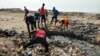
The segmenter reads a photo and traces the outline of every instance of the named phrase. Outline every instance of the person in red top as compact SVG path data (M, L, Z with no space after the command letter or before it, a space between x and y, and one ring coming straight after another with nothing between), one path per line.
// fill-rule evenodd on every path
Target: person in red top
M65 18L60 21L61 25L61 28L64 24L64 29L65 31L68 27L68 25L70 21L70 19L66 18Z
M20 52L27 48L27 47L32 45L38 43L42 44L45 48L45 52L48 52L48 44L46 40L46 34L44 30L45 29L37 29L32 33L33 35L33 36L32 40L28 43L27 43L19 48L18 51L19 52Z
M43 27L43 21L45 24L45 28L46 26L46 21L48 14L46 9L44 8L45 4L43 2L41 9L40 7L39 11L41 18L41 23Z

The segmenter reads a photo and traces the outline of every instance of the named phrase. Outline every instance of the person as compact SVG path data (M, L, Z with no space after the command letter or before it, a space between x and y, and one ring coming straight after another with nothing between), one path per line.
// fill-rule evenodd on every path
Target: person
M52 19L50 23L51 26L52 23L54 19L55 21L55 26L57 22L57 18L59 14L59 12L54 6L52 12L53 14Z
M35 12L34 15L34 17L36 21L37 24L38 22L38 28L40 28L39 24L40 22L40 16L39 12Z
M41 23L43 27L43 21L44 23L46 28L46 21L48 14L46 9L44 8L45 4L43 2L41 9L40 7L39 11L41 18Z
M61 25L61 28L64 24L64 29L65 31L68 27L68 25L71 20L67 18L65 18L60 21Z
M31 31L34 31L36 28L36 20L34 16L31 15L26 17L26 22L29 27L31 27Z
M24 6L25 16L24 14L24 19L26 19L26 18L29 13L29 10L25 7L27 6Z
M25 6L24 9L24 14L25 12L24 19L27 26L28 34L29 32L29 37L31 38L30 32L34 30L35 28L36 30L36 22L34 18L34 16L28 16L29 12L29 11ZM31 30L30 28L31 26Z
M20 53L28 47L34 44L40 43L41 44L45 47L45 52L48 52L48 44L46 40L46 31L45 33L44 29L35 29L37 30L33 31L32 35L33 33L33 37L31 41L22 46L18 49L18 53Z

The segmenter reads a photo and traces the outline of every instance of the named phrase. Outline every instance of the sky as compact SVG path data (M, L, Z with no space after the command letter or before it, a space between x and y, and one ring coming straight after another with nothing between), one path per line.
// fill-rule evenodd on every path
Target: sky
M100 0L0 0L0 8L19 8L23 9L24 5L25 6L30 10L36 10L42 6L42 3L45 3L45 8L47 9L51 9L51 11L53 7L57 7L55 8L58 9L60 11L73 12L87 12L96 13L100 13Z

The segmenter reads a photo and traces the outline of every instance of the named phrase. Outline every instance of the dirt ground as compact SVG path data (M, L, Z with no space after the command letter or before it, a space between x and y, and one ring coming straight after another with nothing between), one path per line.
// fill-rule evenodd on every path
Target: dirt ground
M20 13L6 12L0 12L0 28L5 29L10 29L15 28L19 33L23 31L27 32L27 28L25 23L23 19L24 19L24 13ZM77 15L75 16L76 15L73 16L69 15L71 16L67 15L62 15L64 14L58 16L59 21L60 20L64 18L65 17L67 17L71 19L71 21L79 20L79 21L84 23L84 24L88 23L99 24L100 26L100 20L96 19L95 15L94 17L95 14L87 14L82 17L82 16ZM51 17L53 16L49 15L48 17L47 26L50 28L54 29L55 27L55 25L51 25L50 27L49 23L50 24ZM98 33L97 35L97 39L99 39L100 37ZM29 15L34 15L34 13L30 13ZM57 24L58 28L60 25L58 22ZM98 36L99 36L99 37L98 38Z
M26 25L23 19L24 19L24 13L18 13L4 12L0 12L0 28L6 29L10 29L15 28L19 31L17 32L26 31L27 30ZM100 20L95 19L95 17L93 17L89 15L89 17L87 14L87 16L83 18L79 16L69 16L65 15L67 16L61 15L59 15L58 18L60 20L64 18L65 17L67 17L71 19L71 21L76 20L78 20L84 23L91 23L96 24L100 24ZM50 21L52 16L50 14L48 17L48 23L47 21L48 27L52 27L50 26L49 25ZM34 13L30 13L32 14L28 14L30 15L34 15ZM59 24L59 23L58 22L58 24Z
M8 29L12 29L12 28L16 29L18 33L21 33L22 31L27 32L27 29L26 24L24 20L24 13L20 13L8 12L0 12L0 28L5 29L3 30ZM97 19L96 14L89 14L87 13L83 15L80 15L76 13L77 14L71 15L70 12L68 16L68 14L64 15L65 14L61 14L58 16L58 20L60 20L64 18L65 17L69 18L70 20L71 18L71 22L76 21L82 22L83 24L92 23L96 25L99 25L98 28L99 26L99 31L96 37L97 41L100 41L100 23L100 19ZM14 44L11 39L14 39L12 38L6 38L0 37L0 48L2 45L2 48L0 50L2 49L6 51L9 51L10 50L11 55L14 56L16 55L16 51L13 50L17 48L14 46ZM82 45L83 45L84 48L85 46L86 45L87 45L87 48L86 49L87 51L89 47L90 49L88 50L92 50L90 53L89 51L90 55L92 51L93 53L94 51L95 53L94 48L93 51L90 44L86 44L88 43L84 44L84 45L82 43L86 43L85 42L81 41L73 40L68 39L70 40L67 39L66 40L64 38L65 42L67 40L68 40L68 42L72 41L74 45L75 43L77 46L77 43L80 47L80 49ZM57 29L57 27L60 27L60 23L57 23L56 27L54 24L54 22L50 27L50 23L52 16L53 15L49 15L48 18L47 24L48 28L56 30L54 29ZM51 56L53 55L53 56L56 56L54 55L52 53L53 48L52 50L51 48L51 53L52 55ZM34 13L30 13L29 15L34 15ZM98 50L98 55L99 55L99 51ZM66 55L65 56L68 54L64 55L66 54L62 55L62 56ZM54 52L54 53L55 54L57 51ZM34 54L38 54L36 53L34 52ZM71 26L68 27L71 28ZM63 49L64 48L60 49L63 50ZM95 49L99 50L97 48ZM64 51L61 52L64 53ZM6 53L9 54L9 53L10 52ZM60 56L60 54L58 55ZM77 42L74 42L75 41ZM67 48L67 45L66 46Z

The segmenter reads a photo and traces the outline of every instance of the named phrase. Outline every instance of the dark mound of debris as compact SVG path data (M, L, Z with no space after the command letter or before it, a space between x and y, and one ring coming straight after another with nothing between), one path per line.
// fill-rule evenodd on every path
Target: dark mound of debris
M68 37L74 39L76 39L83 40L96 45L100 45L100 41L97 41L96 36L99 32L99 29L100 25L98 25L90 23L84 24L78 21L74 21L70 23L71 24L69 25L73 27L70 27L71 28L66 31L50 31L49 29L45 29L45 30L47 34L47 36L58 36L56 35ZM18 34L17 31L13 30L9 30L9 29L4 30L0 29L0 36L8 36L12 37L18 35L22 38L26 37L25 36L25 34L24 33Z
M91 44L89 44L83 41L73 40L61 36L52 36L51 39L50 38L47 38L47 40L49 44L49 52L47 53L44 52L45 49L44 48L42 45L39 44L36 44L31 46L21 53L21 54L18 54L17 51L16 51L18 47L26 43L26 42L29 42L29 39L27 35L24 38L21 38L20 36L18 36L17 37L15 36L16 37L4 38L2 37L2 38L0 38L0 56L20 56L21 55L21 56L24 55L24 56L27 56L27 55L33 55L33 56L94 56L94 54L91 54L91 53L96 53L95 55L97 55L98 56L99 54L98 53L99 53L97 50L99 50L100 51L99 49L94 49L95 46L92 46ZM95 52L97 51L98 53ZM7 41L5 42L5 41ZM93 50L92 49L93 49ZM90 50L91 50L91 51ZM89 54L88 54L89 53Z
M19 33L15 30L11 29L6 29L4 30L0 28L0 36L4 37L2 36L11 37L17 35Z
M72 38L77 38L77 39L86 41L93 44L100 45L100 41L97 41L96 36L99 32L99 29L98 29L100 26L100 25L96 25L91 23L87 23L86 25L81 23L82 24L77 24L72 27L68 30L68 31L73 34L69 35L72 36L69 38L74 37Z
M23 39L23 40L19 38L21 40L17 40L16 38L0 38L0 56L21 56L19 55L23 56L21 55L28 56L26 55L39 56L87 56L87 53L83 50L78 47L73 45L70 43L68 43L64 41L58 41L60 40L54 41L52 40L48 41L49 45L50 45L49 48L49 52L47 53L44 52L44 47L41 46L43 45L37 44L36 44L28 48L24 51L23 50L22 54L18 54L16 50L17 50L18 46L17 44L16 45L14 41L16 40L18 44L18 42L22 43L19 41L24 41L22 40L27 41L27 38Z
M38 44L33 45L25 50L26 51L21 52L23 53L18 55L30 55L30 54L34 56L87 56L87 53L83 50L80 48L76 46L72 45L72 43L69 43L65 41L55 40L54 41L50 39L48 40L49 46L49 52L47 53L44 52L44 47L42 45ZM23 39L19 38L17 38L21 40L18 40L13 38L14 45L19 46L21 44L22 46L23 43L26 44L24 43L29 41L27 38L27 37ZM16 42L18 43L20 44L16 44Z

